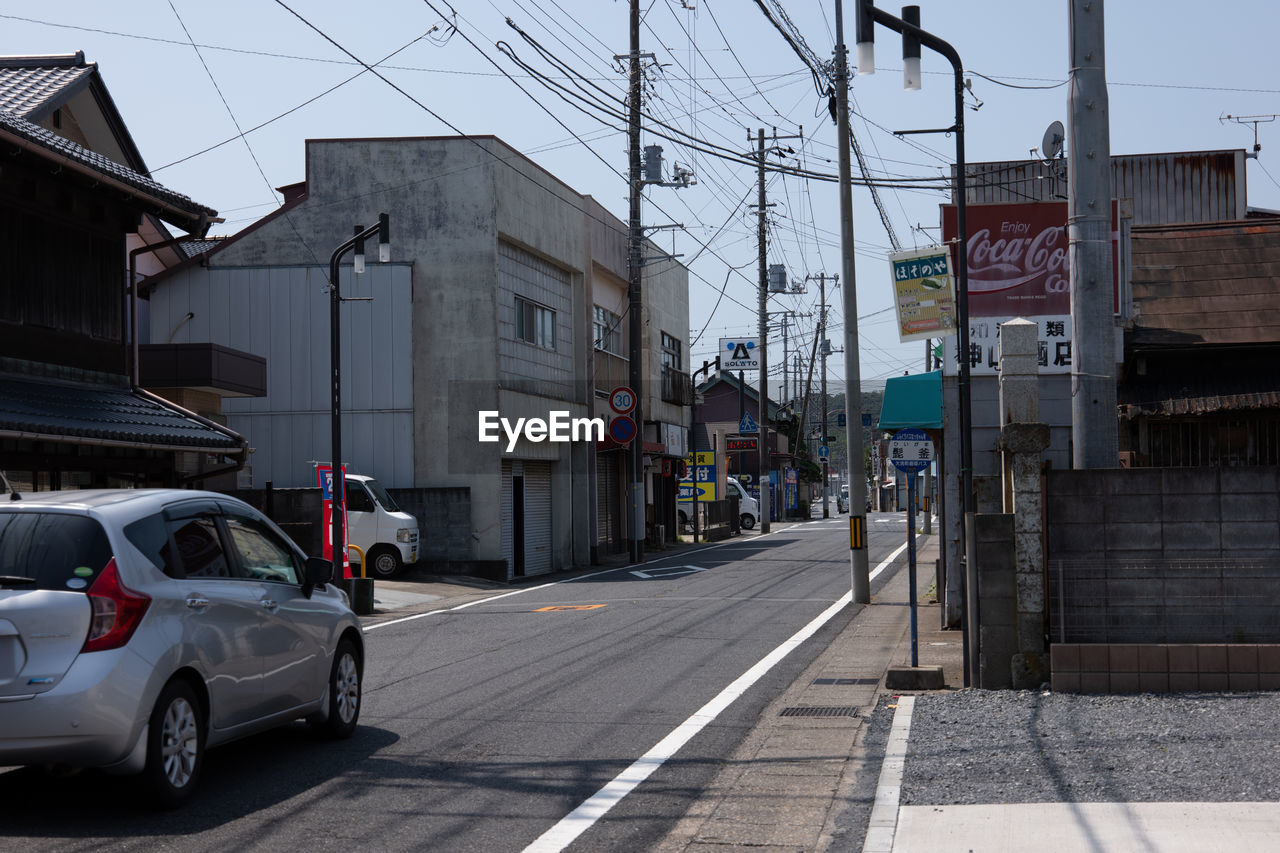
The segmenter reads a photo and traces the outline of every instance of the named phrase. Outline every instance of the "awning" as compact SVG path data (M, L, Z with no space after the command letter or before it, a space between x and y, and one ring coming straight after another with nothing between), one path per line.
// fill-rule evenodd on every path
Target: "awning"
M243 456L246 441L232 430L213 423L144 391L135 391L123 386L94 385L12 377L0 377L0 438L123 447L140 450L193 451Z
M905 428L942 429L942 417L941 370L932 372L891 378L886 381L878 429L885 431L894 431Z

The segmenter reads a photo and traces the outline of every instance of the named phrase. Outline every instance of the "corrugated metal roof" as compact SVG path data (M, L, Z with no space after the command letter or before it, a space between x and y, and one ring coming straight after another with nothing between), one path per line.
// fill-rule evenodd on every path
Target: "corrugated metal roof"
M1189 396L1171 397L1139 403L1120 403L1119 412L1121 418L1130 419L1143 416L1197 415L1225 411L1280 409L1280 392L1270 391L1236 394L1212 394L1208 388L1198 388L1194 390L1206 392L1204 396Z
M1229 221L1244 218L1247 214L1243 150L1225 150L1112 156L1113 196L1119 199L1133 199L1134 225ZM1018 203L1032 201L1061 201L1067 198L1068 165L1066 160L1057 160L1047 164L1039 160L967 163L967 199L969 203Z
M203 215L215 218L217 211L194 202L187 196L168 189L151 178L87 149L13 113L0 109L0 136L7 134L78 162L105 176L113 178L153 198L164 202L195 217Z
M1134 228L1131 235L1132 329L1130 340L1136 346L1259 344L1280 343L1280 220L1256 220L1195 226Z
M83 51L74 55L27 57L0 57L0 108L18 116L34 121L40 120L76 91L87 84L97 68L96 63L85 63Z
M189 417L178 410L124 387L86 385L11 377L0 377L0 435L66 442L102 443L149 448L187 448L212 452L237 450L243 445L233 435L216 430Z

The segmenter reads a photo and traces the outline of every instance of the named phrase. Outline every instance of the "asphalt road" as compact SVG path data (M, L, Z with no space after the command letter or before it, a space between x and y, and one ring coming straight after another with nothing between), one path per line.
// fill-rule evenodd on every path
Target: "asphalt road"
M91 773L60 780L29 769L0 774L0 837L15 850L134 849L291 849L312 851L371 845L383 850L521 851L654 747L723 689L849 591L846 516L832 517L666 559L545 585L369 630L364 710L356 736L340 744L315 741L303 725L290 726L209 752L197 799L176 814L148 812L128 781ZM794 680L856 611L847 606L743 693L573 842L571 850L638 850L661 838L759 718L762 707ZM874 516L870 532L872 566L904 541L905 516Z

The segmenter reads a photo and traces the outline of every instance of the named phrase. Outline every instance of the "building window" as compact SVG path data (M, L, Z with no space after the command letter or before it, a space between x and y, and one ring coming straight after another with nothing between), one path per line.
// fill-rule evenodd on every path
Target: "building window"
M621 323L622 317L600 306L594 306L593 319L593 339L595 349L604 351L615 355L622 356L622 342Z
M515 322L517 338L539 346L551 349L555 349L555 311L544 306L516 296L516 317Z
M682 371L682 342L678 339L663 331L661 335L662 351L662 366L678 371Z

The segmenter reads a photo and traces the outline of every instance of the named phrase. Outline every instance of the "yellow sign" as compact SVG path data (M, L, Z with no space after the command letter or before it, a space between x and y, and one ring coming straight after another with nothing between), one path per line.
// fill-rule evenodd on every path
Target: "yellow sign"
M957 334L955 311L955 289L951 273L949 249L945 246L891 253L889 257L893 274L895 305L897 312L899 337L902 342Z
M701 451L694 454L686 454L686 461L689 466L700 465L715 465L715 453L712 451Z

